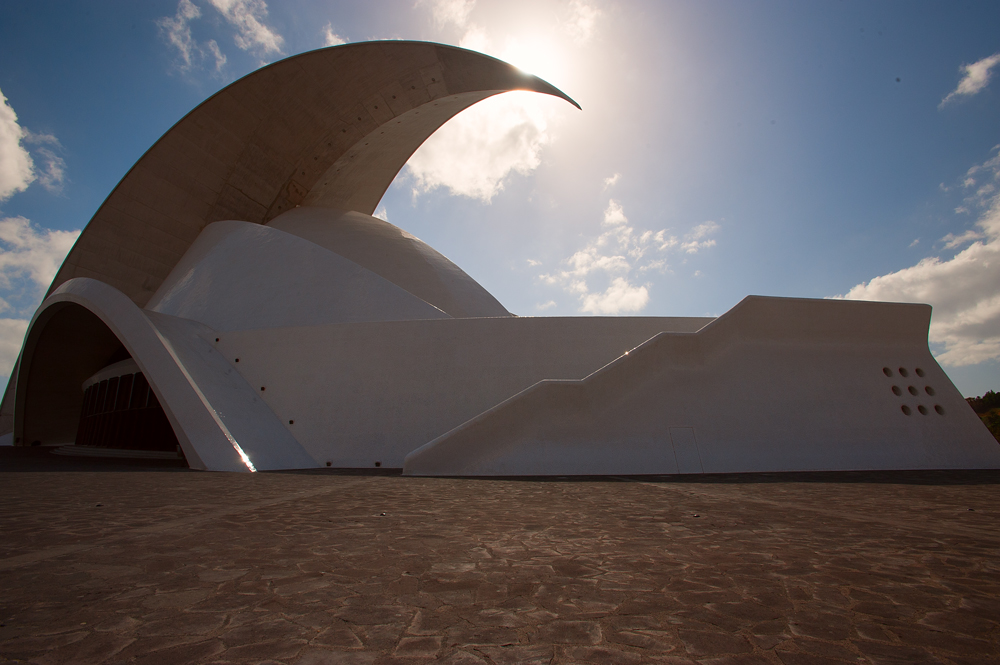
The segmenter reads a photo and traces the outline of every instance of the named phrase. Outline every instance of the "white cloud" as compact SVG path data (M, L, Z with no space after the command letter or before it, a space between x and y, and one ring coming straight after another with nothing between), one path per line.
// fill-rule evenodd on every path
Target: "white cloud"
M572 39L579 44L584 44L593 36L601 11L597 8L581 0L573 0L570 4L570 16L564 27Z
M616 173L604 179L604 190L614 186L620 181L621 175L620 173Z
M976 224L977 229L958 235L949 234L942 239L947 250L972 242L950 259L928 256L915 265L899 271L876 277L851 289L844 297L851 299L930 303L934 308L929 335L930 341L943 345L944 351L937 359L948 366L963 366L1000 358L1000 195L995 195L980 206L981 214ZM994 178L1000 177L1000 164L994 159L979 166L992 169Z
M218 73L220 72L227 61L227 57L221 50L216 41L213 39L207 42L206 46L209 52L213 57L215 64L214 70Z
M548 302L536 304L536 310L540 311L544 311L556 306L558 304L553 300L549 300Z
M345 38L334 32L333 25L329 21L325 26L323 31L324 37L324 45L328 47L335 46L347 43Z
M24 191L35 178L34 167L31 156L21 143L27 134L18 123L17 115L9 104L6 97L0 91L0 201L5 200L17 192Z
M946 96L941 102L939 107L943 107L947 103L961 96L971 96L976 94L986 87L991 77L993 67L1000 64L1000 52L968 65L962 65L959 70L964 75L957 88Z
M709 248L715 246L716 242L714 239L706 239L706 236L712 235L720 229L719 225L712 221L707 221L696 226L685 236L685 240L681 244L681 249L688 254L696 254L699 250Z
M541 149L550 142L547 119L540 105L531 96L536 93L510 92L484 100L452 119L426 141L409 160L407 168L414 181L414 195L422 194L439 187L447 188L452 194L478 199L488 204L503 188L505 180L513 173L527 175L539 166Z
M217 10L231 27L235 29L234 41L240 49L262 56L272 53L280 54L284 39L264 22L268 14L266 3L262 0L208 0L208 4ZM202 16L202 10L190 0L179 0L177 11L173 17L162 17L156 21L162 37L178 52L177 68L182 72L187 72L211 55L216 73L220 73L228 59L214 38L200 44L192 35L191 23Z
M280 54L284 39L268 26L264 22L268 14L266 3L262 0L207 0L237 30L233 40L240 49L264 55L271 53Z
M0 377L9 376L16 361L22 345L29 321L25 319L0 318Z
M388 216L386 207L382 204L375 212L372 216L382 220L388 222Z
M26 218L19 216L0 219L0 290L10 290L25 280L38 291L47 287L54 277L59 267L79 235L80 231L65 231L37 228Z
M695 227L680 240L665 231L638 230L630 224L620 203L610 198L602 219L603 232L561 263L565 269L540 275L541 282L563 289L580 300L580 311L597 314L615 314L641 311L648 303L650 285L632 282L630 275L651 272L668 273L670 268L664 253L673 250L682 250L690 254L714 245L715 241L706 237L719 231L719 226L713 222L706 222Z
M449 25L454 25L460 28L465 27L468 22L471 12L475 5L475 0L428 0L420 4L425 4L430 7L435 24L439 27L445 27Z
M65 175L65 161L53 151L63 148L55 136L51 134L41 134L25 131L25 143L41 145L35 151L45 166L37 176L37 181L51 193L61 193Z
M178 51L180 62L178 66L181 71L187 71L193 66L194 60L202 54L201 49L191 35L190 22L201 16L201 10L189 0L179 0L177 12L174 17L163 17L157 20L156 23L166 41Z
M582 299L581 311L596 314L617 314L625 312L637 312L642 310L648 303L649 298L647 286L637 286L630 283L624 277L615 277L606 290L600 293L588 293Z
M541 261L530 258L526 260L527 264L532 267L536 267L541 265Z

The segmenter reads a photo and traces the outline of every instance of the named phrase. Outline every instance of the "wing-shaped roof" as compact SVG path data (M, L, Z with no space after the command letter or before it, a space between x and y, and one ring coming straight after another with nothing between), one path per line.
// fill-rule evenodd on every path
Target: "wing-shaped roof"
M142 308L207 224L230 219L263 223L300 204L371 214L391 182L415 150L448 119L478 101L509 90L531 90L574 101L553 86L506 63L473 51L423 42L389 41L349 44L301 54L264 67L226 87L198 106L161 137L125 176L85 228L50 286L49 293L74 276L96 278L122 291Z

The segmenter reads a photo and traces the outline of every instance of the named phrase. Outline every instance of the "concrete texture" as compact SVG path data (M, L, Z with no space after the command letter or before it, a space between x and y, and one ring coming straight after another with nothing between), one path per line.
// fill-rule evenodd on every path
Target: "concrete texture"
M335 663L653 663L721 665L966 664L1000 663L1000 564L996 563L999 473L995 472L853 473L562 480L474 480L326 474L206 474L160 467L54 458L43 450L7 448L0 455L0 662L45 663L282 663L304 665Z
M929 305L762 297L750 295L729 311L696 332L663 332L581 380L542 381L406 456L405 474L451 476L740 472L884 469L1000 468L1000 448L931 355L926 341L931 309Z
M148 303L147 310L200 322L218 331L240 330L280 326L304 326L334 323L444 318L448 315L370 270L314 243L278 229L240 221L226 221L209 224Z
M302 206L283 213L269 222L268 226L299 236L329 250L370 270L455 318L510 316L509 312L487 291L460 268L437 251L407 232L383 220L356 212L345 212L322 208Z

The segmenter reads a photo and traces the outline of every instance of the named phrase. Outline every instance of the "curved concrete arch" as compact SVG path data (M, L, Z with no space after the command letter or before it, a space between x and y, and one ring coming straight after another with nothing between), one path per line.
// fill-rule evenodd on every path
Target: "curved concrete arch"
M81 382L103 366L114 349L123 345L146 377L166 415L191 468L231 471L312 467L315 462L235 373L227 370L223 359L199 358L191 343L193 323L167 316L155 324L152 319L121 292L96 280L78 277L61 285L40 307L30 323L22 353L15 396L15 441L40 440L44 443L71 443L76 431L82 400Z
M261 224L300 204L371 214L390 183L415 150L442 124L467 107L490 96L512 90L531 90L573 101L555 87L508 64L479 53L437 44L397 41L350 44L306 53L271 64L224 88L190 112L156 142L120 182L87 225L53 281L48 294L73 277L91 277L112 285L143 308L204 227L213 222L234 219Z

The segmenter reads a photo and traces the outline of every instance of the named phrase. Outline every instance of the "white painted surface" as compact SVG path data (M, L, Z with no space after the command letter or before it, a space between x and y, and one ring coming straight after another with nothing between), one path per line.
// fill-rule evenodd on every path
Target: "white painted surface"
M582 378L662 330L697 330L712 319L630 317L610 318L503 317L484 319L456 319L335 325L300 328L267 329L221 333L218 348L252 386L267 386L260 395L283 423L294 420L289 429L313 458L336 467L401 467L406 454L543 378Z
M414 475L554 475L606 473L680 473L703 472L739 472L880 469L1000 468L1000 447L930 355L926 340L931 307L923 305L750 297L696 334L661 334L582 381L543 381L406 456L404 471Z
M208 225L151 299L147 310L198 321L220 331L286 326L305 326L348 322L448 318L446 314L371 271L319 245L276 228L237 221L224 221Z
M268 226L304 238L363 266L455 318L510 316L509 312L487 291L460 268L441 254L414 236L383 220L362 213L303 206L286 212L269 222Z
M18 380L24 381L29 374L31 361L43 331L47 310L68 306L80 306L96 314L127 349L145 376L163 408L191 468L226 471L249 471L241 450L241 442L232 435L226 423L242 437L253 427L254 434L245 438L250 460L256 468L300 468L315 465L290 436L281 437L282 429L260 400L255 406L246 404L253 391L218 355L209 349L197 333L211 332L195 323L153 313L157 325L124 294L101 282L85 278L77 278L66 282L44 301L30 324L24 355L26 365ZM16 414L23 413L24 386L17 386ZM46 405L41 402L34 407L44 412ZM15 429L15 438L21 434Z

